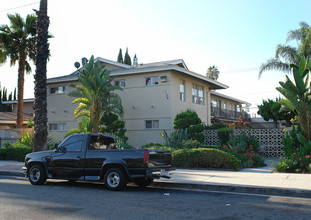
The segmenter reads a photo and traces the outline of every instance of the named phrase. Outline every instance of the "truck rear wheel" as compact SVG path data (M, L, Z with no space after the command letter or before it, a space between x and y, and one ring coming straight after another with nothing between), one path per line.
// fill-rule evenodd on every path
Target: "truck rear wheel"
M136 184L140 187L144 187L148 186L152 184L154 179L152 178L140 178L138 179L137 179L134 181L135 183Z
M117 168L111 168L105 173L104 180L105 185L109 190L116 191L121 190L125 187L127 183L127 179L124 173L121 169Z
M38 165L34 165L33 167L32 165L29 171L29 180L31 184L36 185L41 185L45 183L47 178L46 177L45 171L43 167L44 166Z

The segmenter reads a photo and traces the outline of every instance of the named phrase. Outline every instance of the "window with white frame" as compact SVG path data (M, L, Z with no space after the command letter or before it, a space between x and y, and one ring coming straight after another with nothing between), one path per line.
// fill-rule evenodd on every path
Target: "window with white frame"
M225 111L227 108L227 104L228 103L224 102L224 107L223 107Z
M145 120L145 128L148 129L152 129L159 128L159 120Z
M180 85L180 99L181 101L185 101L185 81L183 80L181 80Z
M120 86L121 88L125 88L125 80L123 79L119 80L115 80L114 83L115 81L115 86Z
M67 86L60 86L56 87L50 87L50 94L51 94L66 93L67 91Z
M157 76L153 76L155 77L146 77L145 80L145 84L146 86L150 86L159 84L159 77Z
M50 123L49 126L49 130L52 131L66 131L66 123Z
M198 104L203 105L204 103L204 92L203 87L196 84L192 84L192 102Z

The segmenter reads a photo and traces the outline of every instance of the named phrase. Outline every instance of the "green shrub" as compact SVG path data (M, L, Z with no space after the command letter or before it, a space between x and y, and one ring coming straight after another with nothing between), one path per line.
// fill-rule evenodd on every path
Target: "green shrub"
M234 156L228 153L215 149L201 148L196 149L183 149L172 152L173 159L172 164L175 167L179 167L202 168L217 168L232 169L237 170L241 169L241 161Z
M202 147L201 143L197 140L194 140L190 139L182 142L182 148L185 149L201 148Z
M188 140L188 133L187 129L177 129L170 135L164 130L161 134L161 135L164 139L165 143L165 145L171 148L182 148L182 142Z
M208 126L207 126L203 129L208 130L217 130L221 128L227 128L228 126L229 125L222 123L218 123L220 124L215 124Z
M277 165L276 166L276 170L280 172L294 172L296 168L295 169L296 165L296 164L294 160L290 159L284 159L280 161L279 161Z
M233 128L221 128L217 130L218 132L218 136L220 144L220 145L227 144L229 140L230 136L232 136L233 132Z
M180 113L175 116L174 123L174 129L188 129L188 134L189 138L196 140L197 140L202 143L203 142L205 137L204 136L202 133L204 129L204 125L202 123L201 119L200 119L195 111L188 109L187 111L183 112Z
M242 161L242 166L245 167L260 167L265 166L263 157L259 154L259 145L258 141L252 136L243 134L236 137L231 136L229 140L227 145L223 145L222 150L236 156L236 157Z
M32 152L32 150L30 147L19 143L20 144L16 143L18 144L14 144L13 147L2 147L0 150L0 159L3 160L9 160L24 161L25 155Z

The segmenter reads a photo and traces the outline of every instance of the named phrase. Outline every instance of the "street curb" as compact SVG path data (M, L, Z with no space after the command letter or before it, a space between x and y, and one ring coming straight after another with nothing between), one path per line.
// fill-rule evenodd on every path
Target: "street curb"
M205 184L185 183L167 182L155 181L151 186L165 188L180 189L199 190L222 191L226 191L242 193L265 194L273 195L296 196L311 197L311 190L294 189L271 187L250 186L223 184L222 185L218 184ZM25 176L22 172L14 171L0 171L0 175L23 177Z
M273 195L296 196L311 197L311 190L295 189L282 188L272 187L248 186L223 184L224 185L214 184L200 184L186 183L166 182L162 182L158 181L160 182L153 182L152 186L165 188L182 189L202 190L221 191L239 192L242 193L265 194Z
M16 172L12 171L0 171L0 175L12 176L25 177L23 173L22 172L18 172L14 171Z

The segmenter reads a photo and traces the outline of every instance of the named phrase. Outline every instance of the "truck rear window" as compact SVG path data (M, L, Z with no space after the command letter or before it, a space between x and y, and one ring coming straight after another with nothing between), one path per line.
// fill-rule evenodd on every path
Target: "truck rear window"
M88 150L101 150L116 149L116 146L113 138L102 136L91 136L91 138L89 142Z

